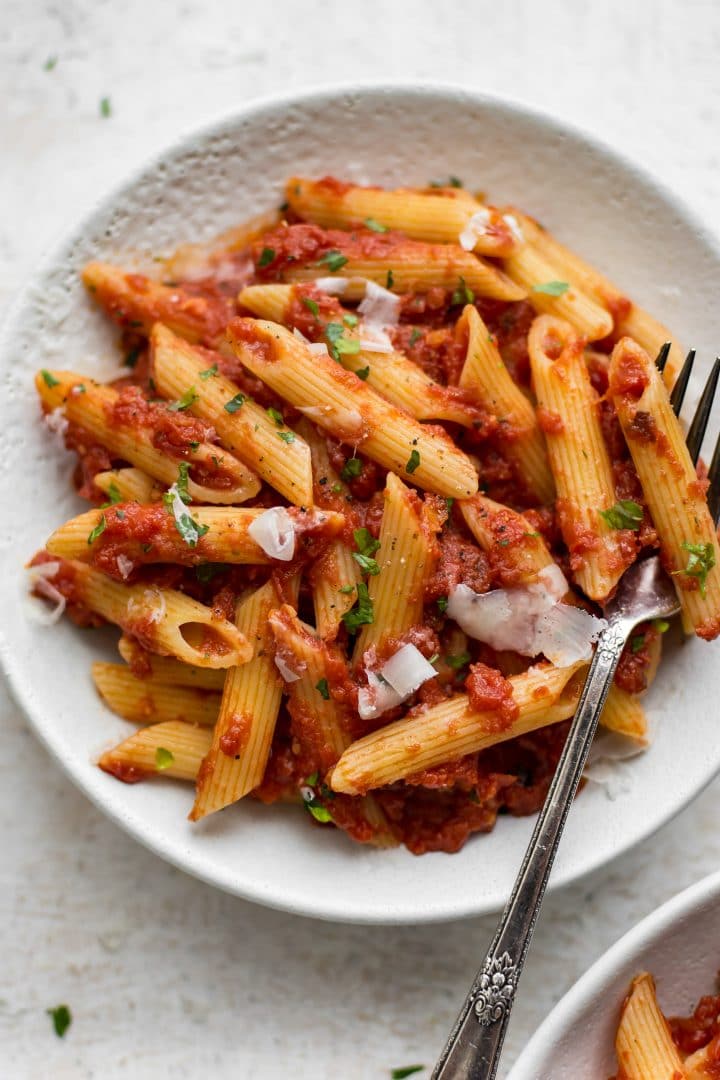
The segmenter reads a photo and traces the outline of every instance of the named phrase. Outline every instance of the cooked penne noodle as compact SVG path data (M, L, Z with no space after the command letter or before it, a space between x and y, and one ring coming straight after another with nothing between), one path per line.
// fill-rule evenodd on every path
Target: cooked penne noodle
M612 684L600 717L600 724L605 728L644 744L648 742L648 723L645 711L637 695L630 694L615 684Z
M591 342L607 337L613 330L613 317L592 298L573 283L559 280L560 271L543 253L531 244L525 244L503 263L508 275L526 290L528 300L538 313L551 315L569 322L581 336Z
M113 749L103 754L98 763L101 769L126 782L136 782L155 774L190 781L194 780L211 743L212 735L209 729L178 721L168 721L140 729Z
M260 477L291 502L301 506L312 506L312 478L309 449L301 437L284 423L280 413L275 419L269 412L241 393L237 385L226 378L209 363L207 358L164 326L157 324L151 333L152 365L155 380L160 392L170 397L181 397L191 387L195 395L188 410L213 426L225 447L258 473Z
M114 414L120 398L118 391L109 386L101 386L90 379L73 373L57 371L49 374L54 383L50 386L41 372L36 377L36 387L45 407L52 412L59 408L68 421L81 427L114 455L127 461L168 487L177 479L180 461L189 464L188 492L193 501L224 504L244 502L259 492L260 484L256 476L227 451L219 453L219 447L211 443L187 444L177 456L165 453L154 445L151 421L130 422ZM216 480L217 486L197 482L192 475L194 468L201 468L203 475Z
M122 664L95 662L92 666L92 677L98 692L111 710L126 719L138 723L146 724L170 721L179 721L211 727L217 720L220 703L220 694L168 684L150 676L144 679L137 678Z
M189 815L191 820L198 820L240 799L261 783L269 755L282 695L283 684L273 658L272 637L268 621L272 612L281 602L273 581L268 582L241 600L237 607L235 623L252 647L252 656L248 663L231 669L226 676L221 706L211 745L198 774L195 803ZM296 596L299 584L296 577L290 591Z
M96 562L107 570L110 565L119 566L118 555L126 559L120 574L124 579L138 565L166 562L189 566L213 563L268 565L273 561L249 533L253 523L267 511L265 507L246 508L182 506L182 511L157 504L147 505L119 504L107 508L90 510L72 519L55 531L47 541L46 549L53 555ZM344 516L331 511L297 510L295 520L304 533L319 529L327 536L337 535L343 527ZM196 525L195 538L190 544L178 529L177 515L186 517ZM91 540L98 529L100 534ZM111 549L109 563L107 549Z
M227 301L199 296L183 291L182 287L163 285L142 274L130 273L105 263L91 262L83 268L82 279L92 296L111 317L122 326L149 336L155 322L162 322L172 331L191 342L211 346L221 340L225 326L232 313L232 308Z
M315 636L310 629L298 619L295 611L287 604L272 613L269 621L275 639L276 649L291 669L296 670L299 676L288 684L289 706L296 734L322 776L333 766L350 742L347 713L330 693L329 682L343 661L342 656ZM373 797L366 796L360 800L359 813L371 830L368 834L354 832L355 838L382 847L394 846L397 842L384 814ZM329 811L332 817L332 801Z
M405 188L389 190L339 182L330 177L315 181L294 176L286 183L286 198L291 209L301 218L329 228L349 228L369 222L376 231L398 230L413 239L433 243L457 244L461 235L475 214L479 220L474 251L496 257L509 255L523 241L514 220L508 222L501 212L486 207L472 198L460 199L449 197L446 189L432 189L421 191Z
M559 242L555 237L514 207L510 209L521 224L522 230L533 245L553 266L558 277L565 281L573 282L609 311L614 321L613 333L617 339L623 336L631 337L655 358L665 341L672 343L664 373L664 381L670 387L683 361L683 351L679 342L666 327L641 307L628 299L612 282L591 265Z
M686 445L682 429L672 409L667 391L654 362L643 349L629 338L624 338L615 347L611 358L609 388L659 539L664 567L673 577L682 610L685 631L710 640L720 633L720 547L715 526L707 506L704 483L699 480Z
M473 712L468 694L458 694L416 716L403 718L377 730L351 744L330 774L329 783L333 790L355 795L389 784L437 765L447 763L534 730L566 719L574 714L582 683L572 677L587 665L577 663L564 669L545 664L537 665L522 674L510 677L514 700L519 708L519 717L506 728L499 727L497 713Z
M477 420L477 411L455 387L444 386L434 380L402 353L397 351L383 352L360 348L357 352L338 351L338 359L346 369L360 374L364 381L385 398L417 419L439 419L470 426ZM293 306L298 286L269 284L249 286L241 292L238 299L240 304L259 318L281 323L293 329ZM362 341L362 326L355 330L344 325L344 337L349 341ZM339 318L352 314L341 308Z
M103 491L116 502L125 502L132 501L143 504L147 504L159 501L163 494L163 488L157 484L154 480L140 469L132 468L119 468L95 474L93 479L96 486Z
M328 356L310 353L305 345L281 325L254 319L236 319L228 327L228 336L234 352L246 367L322 427L343 441L358 448L381 465L410 477L418 486L445 496L468 497L477 491L477 475L471 460L436 430L430 431L385 400L352 373L345 371Z
M536 318L530 330L528 345L535 392L543 415L548 452L558 494L557 507L562 533L570 552L574 576L582 589L592 600L603 601L610 595L626 567L635 558L636 547L632 532L612 528L602 516L616 502L612 467L600 425L597 394L591 385L583 354L583 343L569 324L549 316Z
M222 691L225 679L225 671L214 669L197 667L169 657L165 657L149 652L142 648L134 638L124 635L118 640L118 651L137 679L152 678L153 682L182 687L192 687L202 690Z
M363 626L357 637L353 653L353 664L360 664L367 649L399 636L405 631L422 621L425 583L434 569L437 551L435 531L438 527L417 495L392 473L388 473L384 495L384 505L377 556L380 572L370 578L368 588L372 620Z
M689 1080L717 1080L718 1049L720 1049L720 1044L716 1036L712 1042L685 1058L684 1065L684 1076Z
M624 1080L683 1080L686 1076L681 1058L672 1040L667 1022L658 1006L653 978L644 972L633 980L630 993L624 1004L616 1037L616 1053Z
M523 515L484 496L478 494L471 499L459 502L459 508L466 523L480 547L485 551L493 553L493 562L497 569L500 563L503 582L510 585L528 584L535 581L539 572L548 566L554 565L554 561L541 535L533 529Z
M73 595L78 601L135 637L150 650L202 667L225 668L244 663L252 656L252 646L238 629L225 619L215 617L209 608L176 590L143 585L124 585L112 580L102 573L76 560L70 560L66 565L72 569Z
M500 420L498 436L504 454L510 459L527 491L536 496L541 503L551 503L556 493L548 459L544 438L531 403L509 374L493 338L475 307L467 304L457 325L456 333L461 340L467 339L466 357L460 376L460 386L473 392L482 405Z

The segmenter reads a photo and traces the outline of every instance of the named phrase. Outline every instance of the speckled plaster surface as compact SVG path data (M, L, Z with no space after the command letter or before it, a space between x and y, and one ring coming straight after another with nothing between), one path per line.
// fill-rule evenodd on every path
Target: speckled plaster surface
M716 134L720 97L717 67L720 21L713 3L609 3L593 8L565 2L492 4L365 3L362 24L336 5L183 3L4 2L0 6L0 157L0 300L7 301L58 231L65 229L102 190L182 131L256 95L355 78L445 79L527 100L588 128L664 176L718 230ZM12 1077L284 1077L387 1078L390 1066L433 1060L493 926L492 917L423 928L366 928L317 923L262 909L217 892L163 864L101 816L56 768L8 699L3 699L0 891L3 961L0 977L0 1074ZM576 977L629 926L671 894L719 865L717 783L669 826L607 869L547 900L508 1039L508 1065L541 1018ZM56 1040L44 1009L67 1000L76 1018L64 1041ZM99 116L99 100L111 98L112 116ZM52 71L42 70L51 55L59 58Z

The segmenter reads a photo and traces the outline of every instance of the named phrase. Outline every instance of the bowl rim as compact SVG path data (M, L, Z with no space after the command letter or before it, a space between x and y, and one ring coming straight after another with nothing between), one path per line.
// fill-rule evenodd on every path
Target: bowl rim
M720 871L714 871L673 896L630 928L594 962L560 999L533 1034L508 1075L507 1080L534 1080L538 1073L528 1071L547 1064L546 1055L562 1038L570 1028L575 1017L592 1001L597 1000L598 991L647 947L656 944L673 926L713 900L720 901Z
M580 142L659 195L689 229L696 233L720 265L720 238L688 203L662 179L658 179L643 165L578 124L560 118L520 98L496 94L446 81L419 83L412 80L360 80L314 85L298 90L260 96L237 108L222 110L182 130L86 203L81 214L56 232L43 255L34 263L7 307L0 329L0 360L8 353L13 325L31 298L36 280L50 271L76 239L85 235L91 219L110 210L124 192L158 169L164 160L190 148L194 142L217 135L244 120L254 120L281 110L321 104L331 105L340 97L406 96L431 103L443 99L456 105L464 102L528 121L551 135L570 136L575 143ZM499 912L503 902L474 899L471 893L453 903L409 912L374 911L349 913L327 895L324 909L296 897L285 898L254 884L219 881L210 867L200 865L185 852L168 852L161 838L155 837L152 825L144 828L126 818L89 786L67 758L54 748L51 728L40 710L24 699L24 678L15 661L9 626L5 629L0 613L0 669L12 697L38 739L71 780L98 809L149 850L177 868L231 894L282 911L331 921L383 925L421 925ZM720 757L698 786L678 803L667 808L646 830L615 849L613 860L654 834L698 796L720 771ZM550 879L549 889L559 889L599 870L598 866L589 865Z

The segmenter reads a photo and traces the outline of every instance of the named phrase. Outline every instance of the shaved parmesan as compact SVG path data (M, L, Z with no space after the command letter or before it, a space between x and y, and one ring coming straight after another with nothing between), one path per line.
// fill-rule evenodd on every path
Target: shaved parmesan
M519 243L524 243L525 237L522 229L516 217L512 214L503 214L503 220L509 228L515 240Z
M471 251L474 249L479 239L487 235L491 217L490 212L485 208L481 208L470 217L459 236L459 244L464 250Z
M56 605L50 611L44 604L40 605L30 602L28 609L31 618L40 625L51 626L58 622L66 608L66 599L58 589L47 579L54 576L59 570L61 566L60 561L52 561L27 568L30 588Z
M365 352L386 353L391 353L395 351L389 338L382 332L386 340L383 341L379 338L374 338L360 337L360 349Z
M351 279L344 277L333 276L331 277L324 277L316 279L313 283L315 287L330 295L342 296L348 287Z
M361 330L360 344L362 351L393 352L392 344L386 331L387 327L398 326L401 303L401 298L390 291L374 282L367 280L365 290L365 296L358 308L358 312L363 318Z
M328 349L325 342L311 342L296 326L293 330L293 335L305 345L309 351L315 354L329 355Z
M302 676L291 668L282 654L279 651L275 653L274 661L277 668L285 682L290 683L298 681Z
M118 554L116 558L116 564L119 572L124 580L126 580L134 568L134 564L132 560L123 554Z
M360 717L364 719L372 719L407 700L424 682L437 676L437 672L413 644L405 644L380 668L379 672L366 671L368 685L360 689L358 696L358 709Z
M269 557L286 562L291 561L295 553L295 532L293 520L288 511L280 506L265 511L256 518L248 528L248 533Z
M159 588L150 588L144 590L142 599L132 595L127 606L127 613L130 618L145 619L153 624L157 623L165 617L167 610L165 598Z
M65 415L63 407L58 407L44 414L44 422L49 430L63 439L69 425L69 421Z
M558 567L553 564L539 573L537 583L519 588L493 590L480 595L464 585L458 585L450 593L447 612L468 635L489 645L497 650L512 650L528 656L543 654L556 666L567 666L577 661L591 658L592 646L608 623L581 609L560 602L568 588L566 579Z

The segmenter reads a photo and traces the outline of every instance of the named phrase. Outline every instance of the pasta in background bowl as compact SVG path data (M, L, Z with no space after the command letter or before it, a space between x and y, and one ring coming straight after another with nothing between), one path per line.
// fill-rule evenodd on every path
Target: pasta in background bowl
M29 389L30 372L42 366L41 393L51 396L68 368L101 379L118 374L114 335L82 296L76 280L82 266L94 260L153 273L153 261L175 250L179 242L203 241L279 202L285 179L302 163L306 176L339 171L327 149L352 117L354 167L342 168L349 180L421 187L451 171L497 200L523 206L650 310L654 308L708 362L715 328L707 323L708 299L719 275L713 244L672 199L607 151L545 119L516 108L450 90L424 91L379 88L259 105L205 133L190 137L109 198L44 267L8 328L4 349L7 370L6 493L10 529L39 548L60 521L76 517L81 508L67 490L67 465L58 464L48 435L38 428ZM95 760L131 730L104 710L82 676L98 653L96 643L63 625L42 629L28 621L17 571L18 543L3 545L6 634L3 651L12 686L42 738L96 802L164 857L222 887L257 900L319 916L374 921L423 921L501 907L529 834L530 821L500 818L495 833L470 844L451 860L438 852L416 861L404 851L351 851L328 830L304 829L295 808L235 807L196 826L186 822L186 797L172 782L124 788L96 771ZM623 791L612 801L605 787L592 785L578 799L556 871L556 881L566 881L597 866L662 823L709 780L720 764L708 752L711 709L682 688L713 679L695 641L671 649L648 702L658 733L647 756L622 765ZM423 472L433 466L430 446L407 461L405 480L447 497L451 492ZM11 499L9 478L21 465L38 496L19 507ZM224 484L237 492L250 482L241 464L228 455ZM614 211L604 215L599 191L623 197L622 226L613 228ZM483 263L469 255L465 274L452 269L453 284L488 288L468 277ZM674 237L672 277L657 278L668 236ZM285 465L299 448L270 411L270 435L287 433ZM454 495L465 496L461 456L448 474ZM412 158L419 131L429 151L420 176ZM63 675L51 686L33 674L40 663ZM181 404L188 387L167 384L159 392ZM588 306L586 333L602 336L595 310ZM181 346L171 337L155 341L155 356ZM688 740L682 712L692 715L697 739ZM543 277L542 268L510 269L515 282L524 273ZM377 148L383 140L394 145L391 166ZM217 522L224 511L209 507L200 512ZM469 137L475 125L484 130L482 145ZM99 271L93 285L100 294L107 285ZM236 636L222 648L243 648ZM240 350L248 327L238 326ZM107 522L93 519L90 535ZM348 778L340 791L356 792ZM262 154L255 132L264 131ZM212 456L198 441L196 453ZM508 290L513 281L489 286Z
M700 1080L717 1074L718 1022L720 951L720 874L713 874L677 895L634 927L598 960L565 995L536 1032L511 1071L508 1080L570 1080L580 1076L589 1080L604 1080L615 1075L633 1080L652 1076L654 1080ZM714 999L706 1001L695 1018L693 1014L702 997ZM663 1017L670 1019L669 1031ZM622 1062L616 1056L616 1043Z

